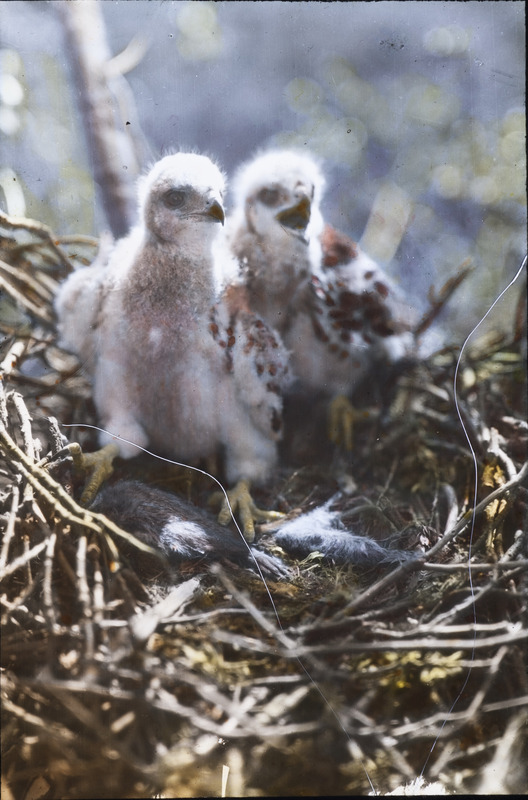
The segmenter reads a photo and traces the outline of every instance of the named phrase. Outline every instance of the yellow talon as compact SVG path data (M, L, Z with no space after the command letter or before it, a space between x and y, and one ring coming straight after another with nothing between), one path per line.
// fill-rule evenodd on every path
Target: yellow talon
M351 451L353 446L353 431L355 422L358 417L358 413L345 395L337 395L332 400L329 407L329 437L332 442L337 445L342 444L347 451Z
M87 479L80 500L80 504L87 507L93 500L103 482L109 478L113 472L113 462L119 451L118 445L111 443L92 453L84 453L78 443L73 443L69 445L69 449L72 456L75 468L79 471L87 473Z
M253 542L255 533L254 522L263 522L281 519L284 515L276 511L266 511L258 508L251 497L249 480L240 480L235 487L227 492L227 499L220 493L214 493L211 499L212 502L222 501L222 506L218 516L218 523L225 525L231 520L234 513L238 512L242 526L242 530L247 542Z

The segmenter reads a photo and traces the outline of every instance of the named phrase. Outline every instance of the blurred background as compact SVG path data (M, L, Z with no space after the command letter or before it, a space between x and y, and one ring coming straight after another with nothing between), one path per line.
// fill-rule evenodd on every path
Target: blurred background
M427 292L453 275L468 256L476 266L442 315L434 343L462 341L518 268L526 247L525 51L525 8L523 2L192 2L104 0L96 3L102 16L98 36L106 37L109 53L108 71L115 93L118 134L134 141L133 150L123 148L120 167L128 180L170 149L197 149L216 158L229 175L258 149L274 144L313 151L323 159L328 180L324 206L326 220L355 238L382 263L419 310L427 305ZM5 2L0 3L1 18L0 61L1 208L15 215L27 215L50 225L56 234L81 233L98 235L109 226L94 179L93 156L80 109L73 50L65 31L63 2ZM510 330L519 288L515 287L498 307L490 323ZM384 224L393 234L383 237Z

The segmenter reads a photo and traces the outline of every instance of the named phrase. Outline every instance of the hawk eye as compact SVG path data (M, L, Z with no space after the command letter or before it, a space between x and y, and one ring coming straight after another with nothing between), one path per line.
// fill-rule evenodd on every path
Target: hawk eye
M185 193L180 190L172 189L163 194L163 202L166 207L170 209L175 209L179 208L184 204L185 200Z
M258 193L258 198L264 205L269 206L273 206L277 205L280 199L279 189L274 189L264 188Z

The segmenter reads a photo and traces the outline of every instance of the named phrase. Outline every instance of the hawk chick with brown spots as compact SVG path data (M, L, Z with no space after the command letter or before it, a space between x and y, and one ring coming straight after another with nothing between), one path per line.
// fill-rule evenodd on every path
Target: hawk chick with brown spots
M413 353L414 341L410 329L411 316L381 268L350 239L324 223L320 208L324 187L324 177L316 160L304 152L270 149L240 168L234 182L235 207L227 222L228 243L241 266L239 276L233 280L234 290L245 296L249 307L277 329L291 353L291 367L296 380L292 390L307 393L350 396L372 371L397 362Z

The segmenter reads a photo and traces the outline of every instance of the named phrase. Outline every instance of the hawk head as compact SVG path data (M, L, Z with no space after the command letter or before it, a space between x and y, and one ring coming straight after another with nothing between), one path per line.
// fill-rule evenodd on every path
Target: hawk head
M319 208L324 186L324 179L318 163L310 156L294 150L270 150L258 156L240 169L234 180L235 215L243 219L246 229L262 239L279 244L295 237L307 243L320 235L323 225L321 213Z
M206 156L190 153L178 153L165 157L156 163L149 172L138 182L139 209L141 218L148 235L158 242L176 243L189 233L200 240L213 239L218 229L217 223L224 224L224 211L223 198L225 187L225 178L219 168Z

